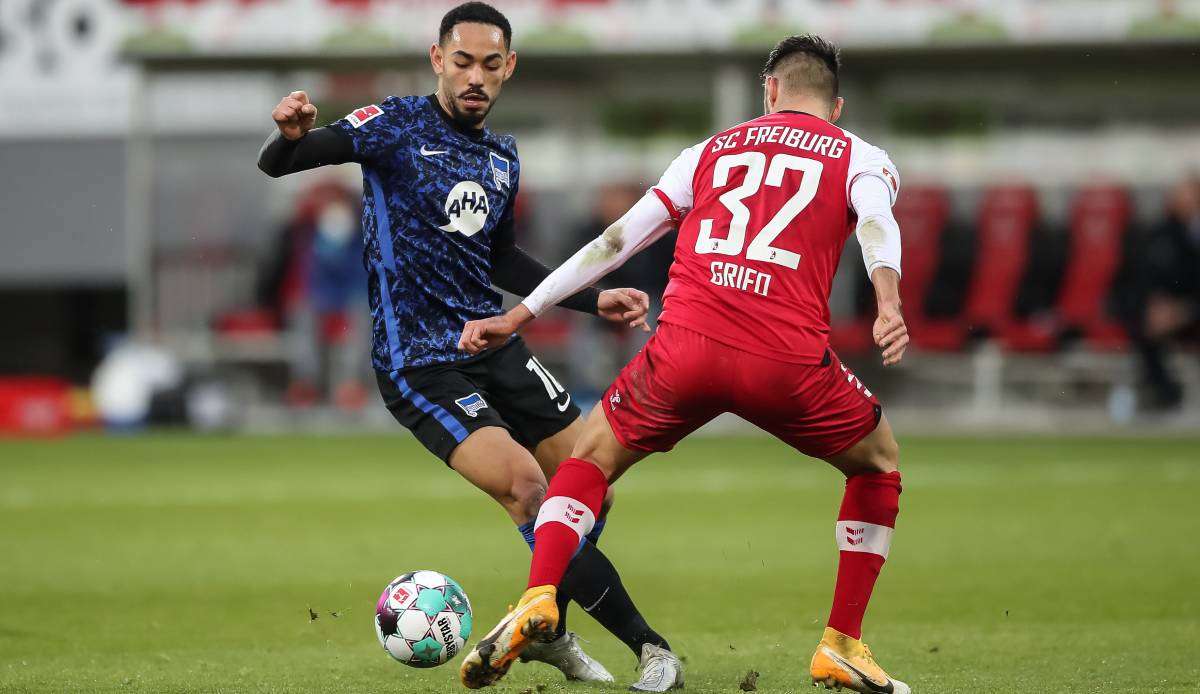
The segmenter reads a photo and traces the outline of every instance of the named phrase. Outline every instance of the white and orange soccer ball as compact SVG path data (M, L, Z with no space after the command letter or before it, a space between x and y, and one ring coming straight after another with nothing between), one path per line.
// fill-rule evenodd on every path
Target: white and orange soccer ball
M433 667L447 662L463 649L472 629L472 613L469 601L461 586L454 580L436 571L421 570L401 575L389 583L378 601L375 622L377 636L383 647L391 657L409 666L421 668Z

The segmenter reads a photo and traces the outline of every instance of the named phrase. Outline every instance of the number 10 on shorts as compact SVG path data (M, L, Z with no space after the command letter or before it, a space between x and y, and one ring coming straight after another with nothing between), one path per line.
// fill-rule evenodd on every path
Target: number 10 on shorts
M555 402L560 412L565 411L570 404L570 395L566 393L565 389L548 370L536 358L531 356L526 365L527 369L537 376L538 376L546 390L548 397ZM560 402L559 398L565 394L566 398Z

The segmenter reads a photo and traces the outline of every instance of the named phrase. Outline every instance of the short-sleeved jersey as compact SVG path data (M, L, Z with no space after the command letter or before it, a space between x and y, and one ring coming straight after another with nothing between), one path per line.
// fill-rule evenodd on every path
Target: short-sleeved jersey
M364 262L369 274L368 287L373 323L373 366L385 372L469 358L455 347L464 323L499 314L502 296L492 289L490 253L493 241L513 222L513 206L518 189L519 165L514 138L484 130L476 132L460 129L430 96L389 97L380 104L360 108L328 127L349 137L364 178L363 206Z
M884 151L818 117L800 112L781 111L738 125L682 152L653 190L681 223L660 321L677 324L751 353L794 363L819 364L827 347L829 330L829 293L843 247L857 220L849 201L849 187L858 176L877 176L887 184L894 200L898 190L898 173Z

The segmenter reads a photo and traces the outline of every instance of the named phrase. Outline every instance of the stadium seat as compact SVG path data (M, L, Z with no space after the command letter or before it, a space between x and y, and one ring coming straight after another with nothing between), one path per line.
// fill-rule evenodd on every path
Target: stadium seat
M901 229L903 280L900 288L905 317L912 331L927 321L924 306L942 255L942 240L949 216L949 198L946 190L938 186L910 186L905 187L894 208L894 213ZM870 310L867 314L833 323L830 340L837 350L844 353L866 352L873 348L871 333L874 315Z
M1071 211L1069 234L1070 251L1052 316L1049 320L1029 321L1008 326L1003 337L1004 348L1015 351L1048 351L1055 348L1064 336L1077 335L1083 338L1091 347L1099 349L1119 349L1127 343L1124 329L1106 313L1106 303L1122 259L1125 236L1130 222L1131 206L1128 193L1122 188L1106 185L1083 189L1075 196Z
M1034 190L1029 186L1016 185L994 188L986 192L979 209L976 239L976 258L960 319L931 320L922 324L914 334L914 344L924 349L939 351L956 351L962 348L971 335L1000 333L1014 321L1017 296L1029 259L1030 238L1038 220L1039 204Z

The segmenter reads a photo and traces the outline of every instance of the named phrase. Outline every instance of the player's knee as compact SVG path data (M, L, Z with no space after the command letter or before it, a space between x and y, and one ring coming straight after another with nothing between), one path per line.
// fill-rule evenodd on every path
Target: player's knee
M865 474L888 473L897 471L899 467L899 445L889 431L876 430L871 436L844 453L829 461L848 477Z
M505 504L513 517L519 522L527 522L535 519L546 494L547 486L545 481L534 479L524 479L514 481L509 496L509 502Z
M882 473L888 473L898 471L899 467L899 446L894 436L888 435L878 442L871 450L866 462L871 472Z

